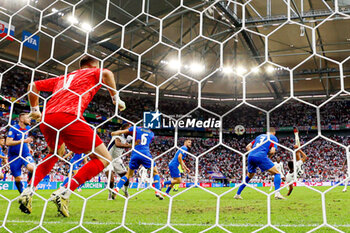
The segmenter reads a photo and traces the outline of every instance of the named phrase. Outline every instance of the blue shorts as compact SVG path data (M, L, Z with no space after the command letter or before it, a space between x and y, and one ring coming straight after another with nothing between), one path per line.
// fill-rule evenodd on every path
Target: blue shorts
M251 173L256 173L256 168L259 167L262 172L271 169L274 165L274 163L267 157L249 156L248 157L248 172Z
M143 154L143 155L140 154L134 151L131 154L131 158L129 164L129 168L133 170L137 170L138 169L140 165L142 165L147 169L151 167L151 163L152 155L148 152L139 152ZM148 158L144 157L147 156ZM154 165L155 167L155 162ZM143 156L144 155L146 156Z
M9 162L13 161L14 162L10 163L10 169L13 176L16 177L21 176L21 170L22 166L26 166L30 163L34 163L34 162L33 158L31 154L27 154L23 156L26 160L25 160L21 157L17 159L16 158L18 157L9 156Z
M178 166L171 164L169 164L170 176L173 178L177 178L181 177L180 170L179 172Z

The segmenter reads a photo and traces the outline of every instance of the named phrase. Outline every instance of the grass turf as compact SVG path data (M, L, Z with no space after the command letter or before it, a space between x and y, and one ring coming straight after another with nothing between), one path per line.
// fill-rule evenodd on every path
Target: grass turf
M84 190L78 194L87 200L84 206L84 199L71 195L70 212L71 217L65 218L57 216L56 208L52 202L48 203L44 218L43 227L52 232L63 232L79 225L83 213L83 226L93 232L106 232L121 225L125 200L119 196L116 201L107 201L107 191L95 190ZM286 232L306 232L323 223L321 194L304 187L295 187L291 197L286 200L275 200L271 197L271 223ZM228 230L234 232L251 232L264 226L267 222L267 196L250 188L246 188L242 194L244 200L236 200L232 199L236 189L220 198L219 223ZM183 232L199 232L206 229L216 223L217 197L199 188L192 188L175 197L173 201L170 221L175 228ZM166 198L162 201L155 198L154 191L146 190L133 197L128 202L125 222L126 226L136 232L151 232L164 226L167 221L170 199ZM326 215L328 223L345 232L350 232L350 193L342 193L342 187L338 187L325 194ZM5 226L13 232L24 232L38 226L46 202L35 195L33 202L33 211L31 215L25 215L19 211L17 201L12 202ZM4 199L0 197L0 227L3 223L5 214L9 203ZM18 191L1 191L1 195L12 200L18 196ZM229 188L211 188L207 190L219 195L229 190ZM52 190L46 190L36 192L44 198L48 199ZM330 228L324 227L315 232L336 232ZM260 232L278 232L272 228L266 228ZM225 232L216 227L207 232ZM85 232L83 228L78 228L72 232ZM120 228L115 232L129 232L124 228ZM165 228L162 232L176 232L169 228ZM318 190L324 191L330 187L319 187ZM260 188L260 190L268 192L268 188ZM6 232L4 228L0 228L0 232ZM33 232L45 232L39 229ZM137 190L130 190L131 195ZM286 194L286 190L282 190L282 194ZM180 189L181 193L186 189ZM172 195L178 194L172 191Z

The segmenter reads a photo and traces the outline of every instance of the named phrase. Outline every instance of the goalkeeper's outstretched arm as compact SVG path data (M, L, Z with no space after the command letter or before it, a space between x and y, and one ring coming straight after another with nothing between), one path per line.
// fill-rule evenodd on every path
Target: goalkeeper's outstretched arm
M104 69L102 75L102 79L103 83L107 85L109 87L108 90L111 96L112 100L114 104L118 104L118 108L122 111L126 109L126 107L125 102L120 99L118 94L116 90L116 85L114 77L114 75L110 70Z

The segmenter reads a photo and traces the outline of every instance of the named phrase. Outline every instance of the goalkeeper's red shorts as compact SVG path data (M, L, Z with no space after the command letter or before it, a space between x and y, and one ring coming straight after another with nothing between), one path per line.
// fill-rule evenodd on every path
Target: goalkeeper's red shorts
M85 153L93 150L93 145L96 147L103 143L99 136L98 136L96 132L95 139L95 144L93 144L94 134L94 132L90 126L86 122L83 118L77 119L76 115L65 113L54 113L50 114L46 114L43 123L41 123L40 128L46 140L47 144L50 148L54 150L56 146L58 150L64 142L67 148L75 153ZM56 145L56 140L58 133L55 129L62 130L59 133L59 137L57 145ZM74 122L71 124L69 123Z

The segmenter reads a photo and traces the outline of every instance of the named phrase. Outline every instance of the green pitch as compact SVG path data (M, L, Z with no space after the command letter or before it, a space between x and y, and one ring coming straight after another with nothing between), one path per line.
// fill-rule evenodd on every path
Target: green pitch
M63 232L78 225L81 218L82 209L85 205L85 213L83 217L83 226L93 232L105 232L119 226L122 221L123 211L125 200L119 196L116 201L107 201L107 191L95 190L83 190L78 194L88 199L84 205L84 200L74 195L71 196L70 211L71 217L65 218L57 216L56 209L53 203L48 203L43 225L48 230L52 232ZM323 223L321 195L305 187L295 187L292 196L285 200L278 200L271 199L271 222L285 232L306 232ZM228 230L235 232L250 232L258 229L267 223L267 196L247 187L242 194L244 200L236 200L232 198L236 190L225 195L221 198L219 212L219 223ZM198 188L193 188L174 198L171 213L171 222L175 228L183 232L198 232L208 228L216 222L217 197ZM125 225L136 232L151 232L164 226L167 221L169 202L168 198L162 201L155 198L153 190L146 190L129 200L127 210ZM341 193L342 187L337 187L325 195L326 199L326 206L328 223L345 232L350 232L350 193ZM45 202L38 197L34 197L32 215L21 214L15 201L10 207L10 213L5 224L7 228L14 232L24 232L38 225L43 212ZM2 223L9 203L0 197L0 226ZM0 194L12 199L17 197L17 191L1 191ZM230 188L211 188L210 191L220 195ZM52 191L45 190L36 192L47 199ZM315 232L336 232L329 228L322 228ZM260 232L278 232L271 228L266 228ZM208 232L225 232L217 227ZM124 228L120 228L115 232L129 232ZM176 232L169 228L165 228L162 232ZM81 227L72 232L86 232ZM328 187L323 187L318 190L326 191ZM6 232L4 228L0 228L0 232ZM35 232L45 232L38 228ZM259 190L268 191L267 187ZM286 194L286 190L282 190L282 194ZM178 193L171 192L173 196ZM131 190L132 195L136 190ZM101 192L94 196L97 192Z

